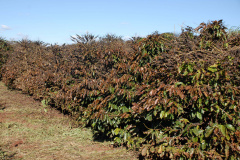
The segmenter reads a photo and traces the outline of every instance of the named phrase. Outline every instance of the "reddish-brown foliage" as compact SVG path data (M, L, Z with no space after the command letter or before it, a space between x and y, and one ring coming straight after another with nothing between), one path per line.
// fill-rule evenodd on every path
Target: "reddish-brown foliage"
M52 46L48 47L30 42L16 44L14 53L10 54L7 62L2 69L3 81L10 87L20 89L47 104L51 105L75 116L86 125L91 126L96 136L107 136L114 139L117 144L122 144L141 151L141 155L150 158L191 159L198 159L209 158L214 159L235 158L240 156L240 140L238 134L240 128L239 109L240 93L239 88L240 84L239 35L228 36L221 21L214 21L207 24L203 23L195 30L189 27L183 30L181 35L177 37L170 33L148 35L149 37L125 42L116 37L107 36L99 41L85 41L79 40L77 44L61 46Z

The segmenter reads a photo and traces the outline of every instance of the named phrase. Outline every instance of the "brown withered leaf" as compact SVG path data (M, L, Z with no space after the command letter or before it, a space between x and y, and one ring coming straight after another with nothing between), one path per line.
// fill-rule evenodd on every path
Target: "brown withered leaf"
M167 107L171 107L174 102L170 102Z
M185 97L184 93L182 92L181 91L179 95L181 99L184 99Z
M197 95L192 98L195 102L198 98L198 97Z
M177 107L171 107L169 111L171 113L177 113L178 110Z
M180 96L181 99L184 99L185 97L185 96L180 89L176 89L177 95Z
M132 123L130 126L129 124L126 128L126 130L128 130L134 127L137 127L132 125Z
M157 90L158 91L162 90L161 89L165 87L165 84L163 83L161 83Z
M201 89L199 88L198 87L198 92L200 97L202 97L203 94L202 93Z
M139 107L137 103L133 103L132 109L134 112L138 112L136 111L140 108Z
M172 86L166 91L169 91L169 95L171 98L174 88L174 86Z
M150 96L154 96L156 94L156 90L151 90L149 94Z
M161 100L163 101L162 102L166 105L169 101L170 100L165 98Z
M206 91L203 92L206 98L207 97L209 96L207 92Z
M127 113L123 113L121 117L122 118L128 118L130 115Z
M149 111L153 108L152 107L151 105L145 105L147 106L143 108L146 109L148 111Z
M142 150L142 156L146 156L147 154L148 147L144 147Z

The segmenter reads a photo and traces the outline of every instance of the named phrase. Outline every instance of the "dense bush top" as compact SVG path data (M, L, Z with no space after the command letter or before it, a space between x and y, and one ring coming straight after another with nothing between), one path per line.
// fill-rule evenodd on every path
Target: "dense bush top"
M93 35L78 36L72 39L78 43L73 45L55 46L47 46L41 42L22 41L13 45L14 52L8 54L9 58L2 68L2 79L9 87L19 89L42 101L42 103L51 105L77 118L78 121L87 126L91 126L96 136L112 138L117 145L123 145L139 151L141 157L152 159L237 159L240 155L240 83L239 34L228 34L221 20L211 22L207 24L203 23L195 29L188 27L182 30L181 35L177 37L170 33L156 34L150 35L146 38L135 38L125 42L119 37L108 35L96 41Z

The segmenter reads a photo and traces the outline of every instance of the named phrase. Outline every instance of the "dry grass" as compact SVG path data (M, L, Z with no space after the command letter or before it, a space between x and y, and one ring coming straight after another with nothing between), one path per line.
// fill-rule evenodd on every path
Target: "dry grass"
M74 123L69 117L64 115L53 109L44 107L40 102L36 102L32 98L15 91L10 91L0 82L0 131L0 147L1 145L0 154L0 159L24 159L29 160L36 159L58 160L65 159L95 159L93 160L101 159L136 159L132 152L128 152L123 148L112 148L110 144L112 142L104 142L102 143L94 141L90 130L86 128L73 127Z

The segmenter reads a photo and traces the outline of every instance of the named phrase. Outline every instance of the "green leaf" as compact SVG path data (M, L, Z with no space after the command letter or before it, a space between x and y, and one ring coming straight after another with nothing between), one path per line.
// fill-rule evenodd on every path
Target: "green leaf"
M214 64L214 65L209 66L212 68L217 68L218 66L218 64Z
M230 140L230 136L226 133L226 139L229 140Z
M209 67L208 68L209 71L213 72L217 72L217 66L219 65L215 64Z
M192 137L192 141L194 142L198 142L198 137Z
M205 134L205 137L209 137L212 133L214 129L214 127L207 127Z
M226 127L223 125L218 125L218 127L224 136L226 137Z
M228 124L226 126L229 130L234 131L235 131L235 128L232 126L234 125Z
M225 144L225 154L226 160L229 156L229 145L227 144Z
M145 120L152 121L152 115L150 114L148 114L146 118L147 119Z
M197 113L197 119L198 117L201 121L202 119L202 114L198 112Z
M124 133L124 141L126 141L128 136L127 137L127 133Z
M215 80L218 80L219 78L219 71L218 73L217 71Z
M160 116L161 120L165 115L165 111L161 111Z
M216 68L212 68L208 67L208 70L212 72L217 72L217 69Z
M119 144L122 142L120 138L119 137L115 137L114 140L116 142Z
M157 111L155 109L153 112L154 116L158 115L157 114Z
M120 128L116 128L114 131L115 135L118 135L121 130Z
M122 106L122 112L124 113L129 112L129 110L126 106Z
M191 72L193 72L193 67L190 63L188 66L188 70Z
M46 107L48 105L48 101L44 99L41 101L41 102L44 107Z
M179 66L181 67L178 67L178 73L181 73L182 69L183 71L183 66Z
M188 75L188 71L185 70L183 74L184 76Z
M109 88L110 93L112 93L113 94L115 90L115 88L111 86Z
M199 129L199 126L195 127L194 129L192 129L195 135L198 136L203 133L204 130Z
M155 152L155 148L153 146L150 148L150 152L153 153Z
M201 146L202 150L205 150L206 148L206 142L204 142L206 141L202 142Z
M184 85L184 83L182 82L177 82L176 81L175 86L181 85Z
M202 98L199 98L198 101L201 106L202 104Z
M165 112L165 113L164 117L167 118L169 114L169 112Z
M198 70L196 76L195 74L196 80L199 80L201 74L200 70Z

